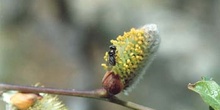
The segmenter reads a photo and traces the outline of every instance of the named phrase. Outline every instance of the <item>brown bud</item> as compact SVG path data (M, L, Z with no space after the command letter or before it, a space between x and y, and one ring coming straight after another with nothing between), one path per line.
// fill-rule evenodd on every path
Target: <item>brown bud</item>
M32 106L34 104L37 99L41 99L42 97L36 94L32 93L17 93L13 95L10 99L11 103L16 107L21 110L25 110Z
M110 95L115 95L119 93L124 89L124 85L121 80L119 75L114 73L113 71L107 71L103 78L102 83L102 85L107 91Z

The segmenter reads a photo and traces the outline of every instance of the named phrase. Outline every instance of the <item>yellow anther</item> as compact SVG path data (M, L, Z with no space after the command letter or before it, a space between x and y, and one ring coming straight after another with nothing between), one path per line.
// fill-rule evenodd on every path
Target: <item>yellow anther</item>
M130 53L130 56L133 56L134 54L135 53Z
M142 36L142 35L139 31L137 34L138 37Z
M137 52L140 50L136 48L135 47L134 51Z
M143 56L142 58L140 55L138 59L143 60Z
M119 42L119 45L125 45L125 42L121 42L123 41Z
M120 64L124 63L122 61L118 61L119 65Z
M131 63L130 59L127 59L127 63L130 64Z
M143 36L139 36L138 39L142 41L144 40L144 37Z
M144 54L142 50L139 50L138 53L142 55Z
M134 46L139 49L140 49L140 46L137 44Z
M138 41L138 44L141 45L143 44L142 41Z
M104 57L105 61L107 61L108 57L107 53Z
M131 47L130 50L133 51L135 50L134 47Z
M114 44L118 44L116 40L111 40L110 42Z
M135 56L132 56L131 59L133 61L135 61L136 60Z
M104 64L101 64L102 67L107 70L108 68L108 66L107 65L103 63Z
M128 68L128 65L126 64L122 65L126 68Z

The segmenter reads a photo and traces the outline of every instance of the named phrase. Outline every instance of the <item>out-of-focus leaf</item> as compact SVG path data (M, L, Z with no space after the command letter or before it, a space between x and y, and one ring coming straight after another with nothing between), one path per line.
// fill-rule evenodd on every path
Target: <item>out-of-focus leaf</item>
M215 110L210 106L209 106L209 110Z
M197 82L193 84L188 84L188 89L189 89L197 93L202 97L203 101L213 108L215 110L220 110L220 88L218 84L214 81L211 79L206 78L202 78L202 80Z

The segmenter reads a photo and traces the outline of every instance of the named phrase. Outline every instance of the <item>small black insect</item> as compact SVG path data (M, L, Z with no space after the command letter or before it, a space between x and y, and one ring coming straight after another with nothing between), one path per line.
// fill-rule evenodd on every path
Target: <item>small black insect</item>
M114 45L110 45L109 48L110 50L108 52L109 58L108 56L108 61L111 66L115 66L116 64L116 58L115 60L116 54L115 56L116 51L116 47Z

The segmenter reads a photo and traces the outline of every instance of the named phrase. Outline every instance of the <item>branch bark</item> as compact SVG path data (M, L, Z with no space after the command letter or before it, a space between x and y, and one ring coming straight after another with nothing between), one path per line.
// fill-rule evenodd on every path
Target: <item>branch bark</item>
M115 96L110 96L104 88L96 89L97 90L85 91L79 91L75 90L61 89L50 88L40 87L27 86L23 86L8 84L0 84L0 95L5 91L10 90L14 90L22 92L33 93L44 93L60 95L73 96L78 97L91 98L105 101L113 103L129 108L136 110L154 110L154 109L137 104L132 102L126 101L120 99Z

